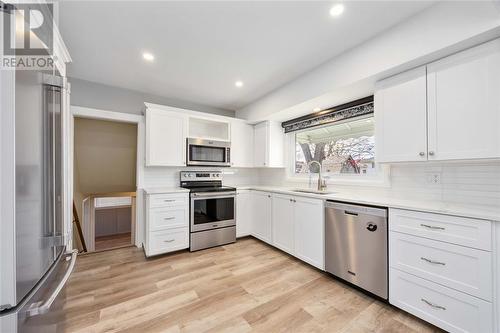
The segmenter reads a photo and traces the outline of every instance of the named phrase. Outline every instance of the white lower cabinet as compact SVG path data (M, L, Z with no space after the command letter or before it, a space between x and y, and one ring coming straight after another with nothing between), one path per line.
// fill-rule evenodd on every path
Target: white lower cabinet
M153 232L152 231L149 235L147 256L156 255L179 250L189 248L189 227L184 227L182 228L169 229Z
M145 199L146 216L145 231L145 239L144 248L146 256L150 256L157 255L189 248L189 212L188 193L171 193L169 194L146 194Z
M324 261L324 239L325 235L324 218L324 204L323 200L313 199L301 197L296 197L294 204L295 208L294 225L294 231L295 235L294 240L295 252L295 256L304 261L322 270L325 268Z
M252 203L251 190L238 190L236 200L236 237L242 237L252 235L253 206Z
M422 278L391 268L389 285L390 303L414 315L450 332L493 333L493 307L491 303L455 290L451 289Z
M491 236L492 230L492 226L490 221L446 215L412 211L399 209L390 209L389 224L389 229L393 231L436 240L478 249L490 251L492 241Z
M492 302L492 256L491 252L474 249L470 248L398 233L391 233L390 252L391 267L396 268L471 295Z
M294 197L280 194L272 194L272 244L276 247L290 254L294 255L294 214L295 216L294 207Z
M449 332L493 333L495 322L493 311L494 293L493 264L494 257L491 248L492 222L437 214L390 209L389 218L389 299L390 303Z
M298 258L307 263L324 271L324 207L323 200L298 196L252 190L250 191L238 191L237 200L237 236L241 237L249 234Z
M261 240L267 243L272 243L271 233L272 231L271 222L272 211L271 198L272 198L271 193L258 191L252 191L252 208L253 212L252 229L252 235Z

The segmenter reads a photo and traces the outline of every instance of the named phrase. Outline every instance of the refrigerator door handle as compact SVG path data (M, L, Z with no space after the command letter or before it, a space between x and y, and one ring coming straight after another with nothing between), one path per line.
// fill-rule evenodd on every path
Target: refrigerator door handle
M63 277L57 286L52 293L45 301L41 302L34 303L26 312L26 317L31 317L42 314L48 312L52 304L66 283L70 276L74 268L76 261L78 250L73 250L71 253L71 261L68 268L65 273Z

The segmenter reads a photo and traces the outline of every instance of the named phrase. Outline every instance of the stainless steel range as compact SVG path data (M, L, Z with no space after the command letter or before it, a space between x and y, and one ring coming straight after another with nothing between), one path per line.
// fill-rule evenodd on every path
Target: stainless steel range
M222 172L218 171L180 171L180 185L184 188L190 189L190 251L194 251L225 244L236 242L235 196L236 198L236 189L232 187L227 187L222 185Z

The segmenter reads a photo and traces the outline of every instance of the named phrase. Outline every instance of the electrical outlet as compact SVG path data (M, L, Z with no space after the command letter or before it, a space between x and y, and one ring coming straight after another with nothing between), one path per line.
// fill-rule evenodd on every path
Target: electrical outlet
M441 184L441 173L437 172L428 172L430 173L426 173L426 181L428 184L435 185Z

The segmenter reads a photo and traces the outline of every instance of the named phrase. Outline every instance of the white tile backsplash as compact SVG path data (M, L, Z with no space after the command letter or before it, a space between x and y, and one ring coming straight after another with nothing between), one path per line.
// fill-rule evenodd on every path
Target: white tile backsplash
M331 189L337 188L351 191L376 192L382 195L401 197L418 200L437 200L451 203L496 206L500 206L500 162L480 162L475 163L447 163L393 165L390 172L391 188L379 188L356 186L343 186L329 185ZM258 169L248 168L185 168L163 167L145 167L144 187L170 187L179 185L179 170L220 170L224 172L223 180L225 185L232 186L257 184L261 185L278 186L303 187L308 184L299 184L292 182L287 182L285 169L279 168L262 168ZM432 184L428 177L438 173L440 180L439 184ZM313 182L317 179L313 176Z
M471 163L455 162L450 163L414 164L392 165L390 172L391 188L369 188L358 186L347 186L328 185L332 190L336 188L347 189L351 191L365 191L369 192L376 191L383 195L419 200L438 200L451 203L496 206L500 206L500 162L477 162ZM285 169L259 169L259 175L260 183L264 185L283 186L297 186L296 183L287 182ZM433 174L438 174L440 179L438 184L431 183Z
M179 186L180 178L179 174L181 170L201 170L205 171L212 170L221 170L224 172L223 177L223 181L224 185L229 186L259 184L259 177L257 169L247 168L222 168L195 167L197 168L191 167L182 168L174 167L146 167L144 171L144 188L157 187L172 187Z
M450 163L429 167L423 165L413 166L393 166L391 169L391 181L392 189L401 193L410 192L429 196L429 199L439 199L446 202L455 203L471 204L500 205L500 162L491 162L489 163ZM439 184L429 184L426 180L426 174L431 173L436 171L440 172L441 179Z

